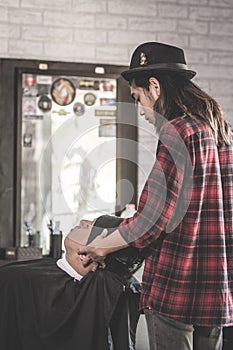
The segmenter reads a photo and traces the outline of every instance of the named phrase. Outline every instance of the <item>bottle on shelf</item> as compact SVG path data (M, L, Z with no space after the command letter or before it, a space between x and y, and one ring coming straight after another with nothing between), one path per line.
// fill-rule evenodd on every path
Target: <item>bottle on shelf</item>
M57 259L61 258L62 254L62 232L60 229L60 221L56 221L55 223L55 227L53 229L53 225L52 220L50 220L48 226L50 233L50 257Z

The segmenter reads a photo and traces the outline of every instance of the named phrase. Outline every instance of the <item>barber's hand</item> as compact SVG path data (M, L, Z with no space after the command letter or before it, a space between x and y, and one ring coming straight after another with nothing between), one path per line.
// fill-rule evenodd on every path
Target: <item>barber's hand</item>
M103 268L105 268L105 263L104 261L106 257L105 251L104 249L88 246L84 246L79 249L78 253L82 258L82 262L84 267L86 267L90 265L90 264L94 262L98 264L98 267Z
M90 270L94 272L100 267L102 267L99 263L92 260L91 260L89 256L85 254L79 254L79 256L83 266L83 268L88 268L88 267L92 269Z
M100 267L105 267L104 259L108 254L124 248L128 247L128 243L123 238L118 230L116 230L114 234L112 234L108 235L108 231L106 228L102 230L101 234L96 237L89 245L84 247L80 247L77 254L81 255L85 254L87 258L83 261L83 265L85 266L84 264L88 264L94 261L95 262L99 263Z

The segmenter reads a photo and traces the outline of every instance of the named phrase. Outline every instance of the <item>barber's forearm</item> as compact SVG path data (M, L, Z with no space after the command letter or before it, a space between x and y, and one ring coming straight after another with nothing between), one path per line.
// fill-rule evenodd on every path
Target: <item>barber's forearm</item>
M113 252L117 251L124 248L128 247L128 244L121 235L119 231L120 230L116 230L108 236L103 238L103 236L99 236L88 245L97 248L101 248L101 249L105 254L106 255Z

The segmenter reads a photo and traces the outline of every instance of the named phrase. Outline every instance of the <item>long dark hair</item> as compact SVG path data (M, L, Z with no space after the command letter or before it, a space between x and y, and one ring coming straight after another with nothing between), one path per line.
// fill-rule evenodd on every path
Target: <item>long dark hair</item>
M231 131L230 126L224 118L223 113L220 106L216 100L210 96L194 83L184 77L177 74L159 73L155 75L151 75L134 78L132 82L138 87L141 87L149 91L149 78L155 76L160 83L160 87L161 91L160 96L155 105L155 111L162 115L168 120L174 119L183 115L187 115L192 118L201 119L211 129L217 145L226 144L231 144Z

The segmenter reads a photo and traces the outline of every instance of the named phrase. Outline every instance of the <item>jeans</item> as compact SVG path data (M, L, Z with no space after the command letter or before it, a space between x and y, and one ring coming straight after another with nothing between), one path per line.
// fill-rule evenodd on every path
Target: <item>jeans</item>
M150 309L145 309L144 311L146 318L149 338L150 350L222 350L223 342L222 331L222 327L194 327L193 325L187 324L181 322L158 314L154 312Z

